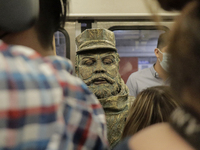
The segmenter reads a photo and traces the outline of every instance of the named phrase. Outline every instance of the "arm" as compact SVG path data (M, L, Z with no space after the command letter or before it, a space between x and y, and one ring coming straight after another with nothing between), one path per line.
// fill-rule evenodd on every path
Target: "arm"
M57 76L61 87L63 92L63 101L61 105L61 110L59 114L60 126L59 128L60 130L58 134L60 134L59 138L55 139L52 143L57 143L57 147L60 149L71 150L76 149L80 150L84 149L91 150L104 150L108 147L107 134L107 129L106 125L105 116L103 109L96 97L90 92L85 84L79 78L75 77L70 74L72 72L70 68L71 64L68 62L63 60L61 61L57 59L50 59L53 60L54 67L58 72ZM53 150L57 148L52 148L51 144L49 149Z
M99 102L93 94L91 94L86 85L81 81L78 81L81 83L77 86L76 87L76 91L70 91L72 94L69 99L69 92L67 95L64 91L65 96L64 101L64 114L63 112L65 122L65 126L66 142L71 142L71 146L75 149L101 150L103 150L107 148L108 144L107 140L107 136L105 116L102 107ZM67 90L67 87L64 88Z

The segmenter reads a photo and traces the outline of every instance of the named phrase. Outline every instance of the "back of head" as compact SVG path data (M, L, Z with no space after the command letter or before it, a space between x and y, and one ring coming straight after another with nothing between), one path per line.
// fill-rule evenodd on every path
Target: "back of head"
M199 101L196 99L200 99L199 89L200 89L200 71L199 67L200 61L200 25L200 2L196 1L191 3L184 9L183 13L177 22L173 30L172 29L171 41L169 47L169 51L172 55L171 59L170 68L169 72L171 76L171 85L172 87L179 99L184 100L188 98L185 94L185 93L189 93L191 97L189 98L188 102L193 104L199 107L200 105L200 100Z
M161 122L167 122L169 118L170 114L178 105L178 103L174 100L170 87L166 86L158 86L154 87L151 87L144 90L137 96L129 112L128 118L123 132L122 138L125 138L126 136L130 136L142 129L153 124Z
M52 45L53 34L60 28L58 27L64 27L65 20L66 14L66 8L67 0L39 0L40 7L39 18L35 26L39 41L40 41L42 46L45 48L50 46L51 45Z
M157 48L161 49L160 50L164 47L168 45L168 32L164 32L166 33L163 33L159 36L157 44Z
M3 0L0 0L0 5L2 9L1 8L0 15L0 31L6 33L17 32L25 30L31 27L35 22L38 16L39 12L39 1L31 0L11 0L7 1ZM0 36L2 36L1 34Z
M194 0L157 0L160 4L163 9L168 10L180 10L189 2Z
M6 8L0 11L0 30L1 34L0 36L1 38L8 34L26 30L33 26L34 25L38 40L43 48L47 48L52 47L52 43L53 37L54 32L58 30L59 28L64 26L66 14L66 8L67 0L15 0L11 0L7 1L3 0L0 0L0 6Z

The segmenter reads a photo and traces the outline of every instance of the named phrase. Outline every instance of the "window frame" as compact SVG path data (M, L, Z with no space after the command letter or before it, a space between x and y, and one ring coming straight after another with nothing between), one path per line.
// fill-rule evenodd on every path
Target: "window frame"
M108 30L114 31L117 30L164 30L166 32L170 30L169 28L163 25L159 26L154 25L150 25L146 26L147 25L139 26L135 25L137 26L123 26L117 25L119 26L113 26L108 28Z
M65 38L66 50L65 49L66 52L66 56L64 57L70 59L70 38L68 33L64 28L60 28L56 31L58 31L62 33L63 33L63 34Z

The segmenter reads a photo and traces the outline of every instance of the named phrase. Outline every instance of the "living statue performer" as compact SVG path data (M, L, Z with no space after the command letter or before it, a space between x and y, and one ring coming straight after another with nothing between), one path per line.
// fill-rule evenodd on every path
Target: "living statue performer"
M76 63L75 67L77 76L81 78L86 84L89 88L96 96L102 105L105 111L108 130L108 139L111 149L120 141L121 136L125 123L128 111L132 103L135 98L129 95L129 91L126 85L121 77L119 73L119 55L115 46L115 37L113 32L105 29L87 29L76 38L77 49L78 47L76 58Z

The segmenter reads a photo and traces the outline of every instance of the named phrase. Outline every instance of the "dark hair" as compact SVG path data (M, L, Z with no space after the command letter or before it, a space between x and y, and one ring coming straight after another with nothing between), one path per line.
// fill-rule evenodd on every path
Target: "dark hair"
M156 123L163 122L167 122L170 116L170 113L178 106L179 106L177 102L175 101L171 91L170 87L166 86L154 86L156 87L151 87L146 89L139 93L139 94L134 101L132 106L129 112L122 136L122 138L133 135L134 134L140 130L146 127Z
M183 11L182 14L175 25L174 29L172 30L172 34L170 40L171 40L169 46L169 52L171 55L171 60L169 69L169 73L171 77L171 85L174 91L180 100L181 99L182 99L186 90L191 94L191 96L195 97L195 100L200 98L200 43L200 2L196 1L193 1L195 2L191 2ZM194 101L191 97L190 102L193 103L198 104L199 107L200 105L200 100L198 101Z
M161 49L166 46L168 45L168 32L167 32L160 34L160 35L158 39L157 46L157 48Z
M39 41L44 48L50 47L48 46L52 45L52 41L54 32L58 30L60 27L64 27L65 20L66 14L66 10L67 0L39 0L40 5L40 9L39 18L35 26Z
M163 9L168 10L180 10L189 2L194 0L157 0L160 4Z

